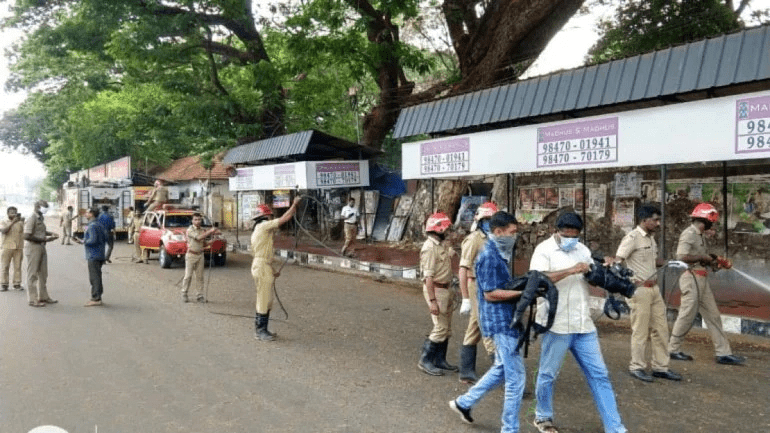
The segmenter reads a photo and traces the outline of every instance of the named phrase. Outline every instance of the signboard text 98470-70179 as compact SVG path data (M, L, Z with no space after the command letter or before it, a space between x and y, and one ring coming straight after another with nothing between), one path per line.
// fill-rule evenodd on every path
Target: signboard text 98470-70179
M538 128L537 167L549 167L606 163L618 161L618 117L577 122L560 125Z

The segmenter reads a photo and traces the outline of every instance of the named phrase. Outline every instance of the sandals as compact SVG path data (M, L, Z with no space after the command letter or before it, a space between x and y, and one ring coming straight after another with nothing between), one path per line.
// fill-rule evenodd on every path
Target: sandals
M558 429L553 425L552 420L547 419L545 420L534 420L533 425L537 428L540 433L558 433Z
M33 301L34 302L29 302L28 305L34 307L45 307L46 305L46 303L45 302L41 302Z

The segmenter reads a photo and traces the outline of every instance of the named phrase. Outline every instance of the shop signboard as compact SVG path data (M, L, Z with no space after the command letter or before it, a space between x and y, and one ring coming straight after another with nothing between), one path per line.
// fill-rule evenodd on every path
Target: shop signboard
M531 173L587 169L602 169L651 165L744 160L770 157L770 92L764 91L619 112L610 117L606 115L575 120L526 125L462 135L448 139L420 141L402 144L402 174L404 179L453 178L511 173ZM620 147L620 133L622 129L622 153Z

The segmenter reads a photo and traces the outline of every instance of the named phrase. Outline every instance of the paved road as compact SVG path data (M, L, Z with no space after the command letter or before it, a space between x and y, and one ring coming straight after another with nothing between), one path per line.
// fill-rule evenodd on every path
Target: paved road
M473 412L478 424L466 427L446 407L447 401L466 389L452 376L433 378L416 371L419 347L430 324L418 290L356 277L287 266L278 280L279 293L290 314L288 321L274 320L271 329L279 333L279 342L263 343L253 340L253 292L247 255L231 255L227 268L213 268L207 304L181 304L176 283L182 278L183 268L160 269L154 260L148 265L128 263L129 245L117 243L114 264L105 266L105 307L83 308L89 292L82 246L49 245L50 294L61 302L41 309L26 306L26 293L0 292L0 433L23 433L43 424L59 425L70 433L104 432L424 432L433 431L498 432L502 393L496 390ZM754 431L769 431L770 351L764 341L750 340L737 346L749 359L748 366L739 369L714 365L709 344L695 340L689 343L698 361L675 367L686 376L687 382L642 384L625 375L629 337L622 327L602 330L602 343L625 422L636 432ZM602 430L587 388L573 361L568 360L557 386L556 407L566 432L597 432ZM529 375L535 373L538 353L536 345L526 362ZM521 413L523 423L531 422L532 401L526 400ZM453 338L449 361L457 361L458 337ZM464 321L455 315L455 335L461 335ZM480 356L479 367L485 369L489 362ZM273 318L283 317L277 306ZM534 432L530 424L521 431Z

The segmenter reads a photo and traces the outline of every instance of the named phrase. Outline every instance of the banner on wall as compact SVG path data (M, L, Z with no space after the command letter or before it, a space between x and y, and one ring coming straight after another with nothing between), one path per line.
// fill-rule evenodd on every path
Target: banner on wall
M603 116L589 117L579 120L553 122L536 125L525 125L461 135L450 138L434 139L402 144L402 178L407 179L452 178L513 173L526 173L586 169L598 169L695 162L693 149L697 149L697 162L746 160L770 157L770 92L752 93L625 111L611 117Z
M365 160L358 161L326 161L322 162L308 161L237 168L236 176L229 179L229 190L234 191L266 191L288 189L314 189L353 188L369 186L369 162Z

